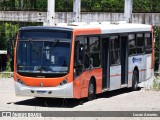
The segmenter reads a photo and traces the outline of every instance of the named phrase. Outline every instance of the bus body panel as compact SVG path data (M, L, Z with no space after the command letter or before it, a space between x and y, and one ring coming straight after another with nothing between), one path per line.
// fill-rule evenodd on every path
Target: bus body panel
M117 66L110 66L110 86L109 90L115 90L121 88L121 66L119 65L115 65Z
M33 87L31 86L35 87L39 87L41 83L42 85L43 83L43 87L55 87L59 85L64 79L67 79L69 84L71 81L72 83L72 81L68 75L62 76L64 77L54 78L44 78L30 77L26 77L16 74L17 81L19 78L25 85L29 86Z
M73 85L74 87L73 88L74 98L83 98L88 96L88 88L89 82L92 76L94 76L96 80L96 93L101 93L102 91L102 87L101 89L102 83L102 68L96 68L98 69L91 70L87 70L84 72L79 76L75 79L74 78ZM73 41L74 42L75 42L75 38L78 36L82 35L97 34L101 34L101 32L100 28L90 28L88 29L84 28L76 29L78 28L74 29L73 35L74 37ZM72 49L74 49L74 48L74 43L73 42L72 47L73 47ZM74 50L72 54L74 55ZM98 76L97 74L98 72Z
M73 98L73 82L71 82L62 86L50 87L36 87L36 86L34 87L23 85L15 81L14 84L15 82L15 91L17 96L24 96L39 97L45 97L60 98Z
M77 98L83 98L88 96L88 86L91 78L94 77L96 82L96 92L97 94L102 92L102 68L98 68L91 70L87 70L84 72L74 80L74 97Z
M152 54L147 54L144 56L146 61L145 64L146 62L145 67L146 70L145 73L146 71L145 76L146 81L147 80L152 77Z

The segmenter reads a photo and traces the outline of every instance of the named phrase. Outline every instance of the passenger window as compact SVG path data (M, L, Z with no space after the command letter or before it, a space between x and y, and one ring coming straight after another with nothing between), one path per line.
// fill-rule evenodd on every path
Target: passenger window
M90 46L90 55L91 59L90 60L92 61L90 61L93 67L99 67L100 65L100 41L99 37L91 37L89 38Z
M143 34L137 34L136 47L137 45L137 54L145 53L144 52L144 39Z
M143 47L144 45L144 41L143 34L137 34L137 47Z
M150 53L152 52L152 42L151 33L145 33L145 37L144 35L145 39L145 53L149 54Z
M136 42L135 35L133 34L129 34L128 38L129 40L128 44L129 48L129 55L135 55L136 53Z
M129 37L129 48L131 48L135 47L135 35L134 34L130 34Z
M88 41L86 37L77 37L75 43L74 58L74 64L76 71L76 76L80 75L86 68L89 68L89 48Z
M111 36L110 39L110 63L111 65L120 64L120 40L118 36Z

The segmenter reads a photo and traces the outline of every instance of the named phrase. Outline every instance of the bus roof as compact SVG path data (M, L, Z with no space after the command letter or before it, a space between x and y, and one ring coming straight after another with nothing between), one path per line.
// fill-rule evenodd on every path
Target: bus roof
M23 27L19 29L22 30L60 30L69 31L73 31L73 28L61 27L45 26L26 26L28 27Z
M101 32L101 34L105 34L109 33L107 34L114 33L120 33L135 32L143 32L150 31L152 30L152 26L151 25L139 24L133 24L129 23L131 24L108 24L104 25L102 24L96 25L98 24L93 25L77 26L67 26L65 27L71 28L75 30L79 30L83 29L81 30L88 29L88 30L95 29L99 29Z
M88 24L74 25L68 24L70 25L58 26L33 26L27 27L23 27L19 30L56 30L73 31L77 31L78 33L78 35L93 34L105 34L120 33L137 32L143 32L150 31L152 30L152 26L150 25L141 24L127 23L124 23L120 24Z

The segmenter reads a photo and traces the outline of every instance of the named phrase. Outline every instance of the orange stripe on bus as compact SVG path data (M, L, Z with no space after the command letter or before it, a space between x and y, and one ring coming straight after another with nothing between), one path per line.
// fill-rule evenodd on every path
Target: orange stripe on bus
M112 75L109 76L111 77L121 76L123 74L114 74ZM142 72L147 70L145 69L141 69L143 70L139 70L139 72ZM133 72L128 72L128 74L133 74Z
M122 76L120 75L122 74L114 74L112 75L109 76L111 77Z
M146 71L146 69L141 69L143 70L138 70L141 72Z
M16 73L16 53L18 40L19 33L18 32L16 39L14 51L14 73ZM16 80L16 74L14 74L14 80Z
M97 34L101 34L101 29L99 28L86 28L88 29L84 28L79 28L81 29L76 29L74 30L75 34L76 35L88 35L95 34L93 35Z

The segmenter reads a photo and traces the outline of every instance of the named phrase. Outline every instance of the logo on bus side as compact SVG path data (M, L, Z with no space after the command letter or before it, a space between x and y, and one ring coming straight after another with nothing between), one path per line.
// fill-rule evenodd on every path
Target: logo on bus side
M133 63L141 63L142 62L142 58L140 56L139 58L133 57L132 60Z

